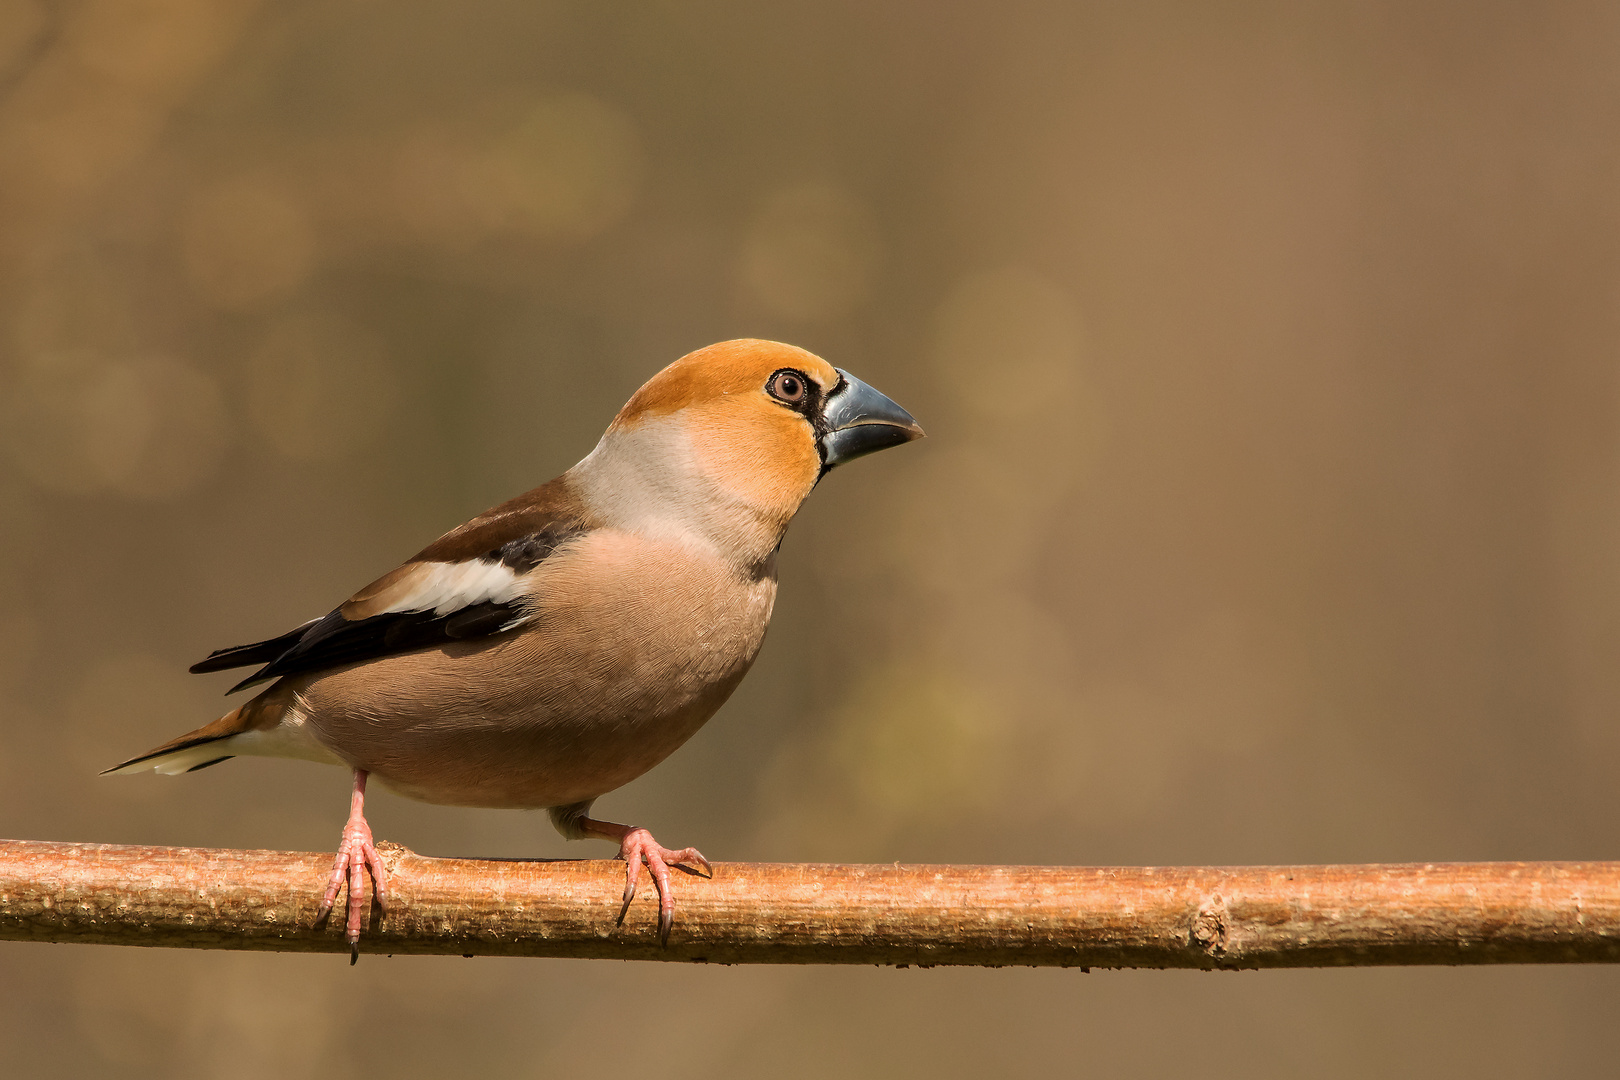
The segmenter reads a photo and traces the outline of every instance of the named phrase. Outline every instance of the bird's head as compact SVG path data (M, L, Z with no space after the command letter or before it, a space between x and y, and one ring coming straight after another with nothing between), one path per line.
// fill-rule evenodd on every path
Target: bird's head
M590 487L614 500L624 511L677 514L692 524L707 518L706 532L763 529L772 549L798 507L826 471L849 460L921 437L924 432L902 407L854 377L800 348L754 338L719 343L686 355L656 374L629 399L584 467L594 465Z

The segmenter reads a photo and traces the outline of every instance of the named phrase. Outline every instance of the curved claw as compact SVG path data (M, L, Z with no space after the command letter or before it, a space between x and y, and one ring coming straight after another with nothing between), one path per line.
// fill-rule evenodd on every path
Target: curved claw
M659 942L666 947L673 922L674 900L669 870L673 866L694 874L700 873L695 866L701 866L704 875L712 878L712 866L700 852L690 847L677 851L661 847L646 828L633 828L626 833L621 842L620 858L627 863L626 882L621 909L617 921L621 926L636 893L642 865L645 861L659 897Z

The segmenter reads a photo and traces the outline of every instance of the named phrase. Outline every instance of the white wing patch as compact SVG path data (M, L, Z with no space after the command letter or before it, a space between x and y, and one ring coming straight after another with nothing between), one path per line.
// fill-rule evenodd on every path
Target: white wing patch
M422 563L406 582L400 582L409 588L379 614L411 613L432 610L436 616L443 616L476 604L487 603L506 604L517 598L523 591L517 574L504 564L480 559L457 563Z

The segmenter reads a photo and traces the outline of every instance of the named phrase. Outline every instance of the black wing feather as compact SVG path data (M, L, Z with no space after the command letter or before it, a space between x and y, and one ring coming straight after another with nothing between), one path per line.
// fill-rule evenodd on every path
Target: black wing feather
M431 611L390 613L356 621L347 620L337 609L303 629L296 639L257 671L231 688L230 694L265 681L287 675L330 668L361 661L497 634L523 618L523 613L515 603L484 602L440 616ZM272 641L282 642L287 635Z

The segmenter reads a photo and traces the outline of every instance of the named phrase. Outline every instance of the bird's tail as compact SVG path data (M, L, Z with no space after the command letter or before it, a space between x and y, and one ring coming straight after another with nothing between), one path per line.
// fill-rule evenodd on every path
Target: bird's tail
M205 726L104 771L102 775L127 774L149 770L171 775L198 770L223 761L235 755L229 748L229 741L235 737L266 726L266 695L261 695Z

